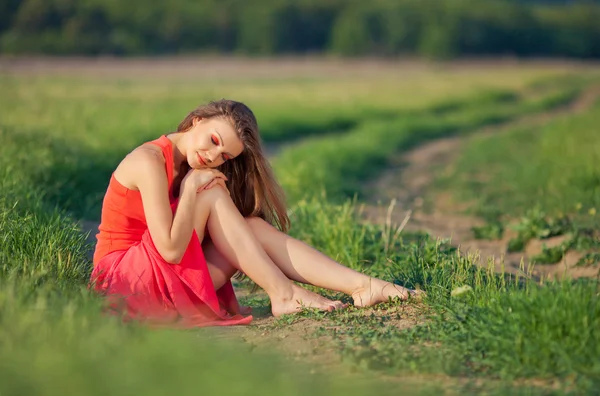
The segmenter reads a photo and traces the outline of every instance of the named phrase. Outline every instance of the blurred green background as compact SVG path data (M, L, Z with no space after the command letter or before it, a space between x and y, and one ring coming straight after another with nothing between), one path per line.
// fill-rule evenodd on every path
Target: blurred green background
M600 58L600 2L596 0L380 0L366 2L355 0L264 0L256 1L234 0L178 0L150 2L142 0L3 0L0 4L0 52L7 53L81 54L88 55L106 54L121 55L203 53L240 53L253 55L305 53L336 54L356 56L373 55L415 55L433 58L450 58L460 56L494 56L501 55Z

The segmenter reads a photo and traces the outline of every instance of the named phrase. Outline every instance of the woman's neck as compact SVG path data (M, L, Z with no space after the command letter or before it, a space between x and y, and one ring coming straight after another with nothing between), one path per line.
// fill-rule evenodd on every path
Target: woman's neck
M185 153L186 151L184 145L185 142L183 138L183 133L179 132L173 132L175 133L168 134L167 137L172 142L173 148L173 156L174 168L177 172L185 165L187 168L187 159Z

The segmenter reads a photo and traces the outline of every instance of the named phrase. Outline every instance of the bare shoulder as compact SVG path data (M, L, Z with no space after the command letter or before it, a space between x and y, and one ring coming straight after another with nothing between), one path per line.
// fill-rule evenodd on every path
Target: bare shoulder
M139 180L143 178L145 179L149 177L156 178L166 177L165 166L165 158L160 148L154 145L149 144L145 144L136 148L123 159L114 172L114 176L120 184L129 189L134 190L138 190Z

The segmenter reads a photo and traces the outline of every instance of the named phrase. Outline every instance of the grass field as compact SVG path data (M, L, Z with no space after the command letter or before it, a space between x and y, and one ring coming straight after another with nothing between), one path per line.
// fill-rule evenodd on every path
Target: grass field
M165 74L163 65L152 74L152 63L107 73L86 64L36 69L4 67L0 75L0 265L0 394L147 394L207 392L223 394L442 394L594 394L600 387L600 311L598 278L535 281L525 273L515 278L474 264L474 257L462 255L447 242L422 233L399 233L391 224L365 224L355 215L364 193L363 186L379 176L393 157L439 137L473 135L473 141L438 187L449 190L497 227L520 220L523 239L548 237L547 229L576 234L590 265L594 265L599 243L596 210L600 210L597 124L600 108L597 104L581 114L552 121L540 131L520 130L487 139L477 139L480 128L544 111L549 112L574 100L600 77L593 67L545 63L432 65L356 62L343 66L322 61L290 69L275 61L258 65L231 60L227 67L210 65L210 61ZM293 222L292 233L347 265L428 292L425 302L384 305L375 310L354 309L326 315L309 311L270 322L261 330L270 334L282 327L296 328L309 321L314 329L307 336L327 341L321 348L337 354L355 370L329 375L309 361L291 362L275 351L256 350L234 337L214 339L219 330L185 331L151 330L100 315L101 302L86 291L91 248L76 221L96 220L109 176L120 159L137 144L173 130L181 119L200 102L222 97L244 101L256 112L265 143L273 149L273 166L289 197ZM245 299L259 311L266 311L266 300L251 296Z

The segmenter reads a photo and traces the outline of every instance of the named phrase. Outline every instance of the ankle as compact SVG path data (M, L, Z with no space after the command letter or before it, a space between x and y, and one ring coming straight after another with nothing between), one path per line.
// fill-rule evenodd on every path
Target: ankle
M294 287L293 282L289 281L282 284L277 285L273 287L266 291L271 301L288 302L292 300L294 295Z
M361 294L371 289L373 282L377 279L367 276L366 276L356 285L355 285L350 294L352 296L359 294Z

